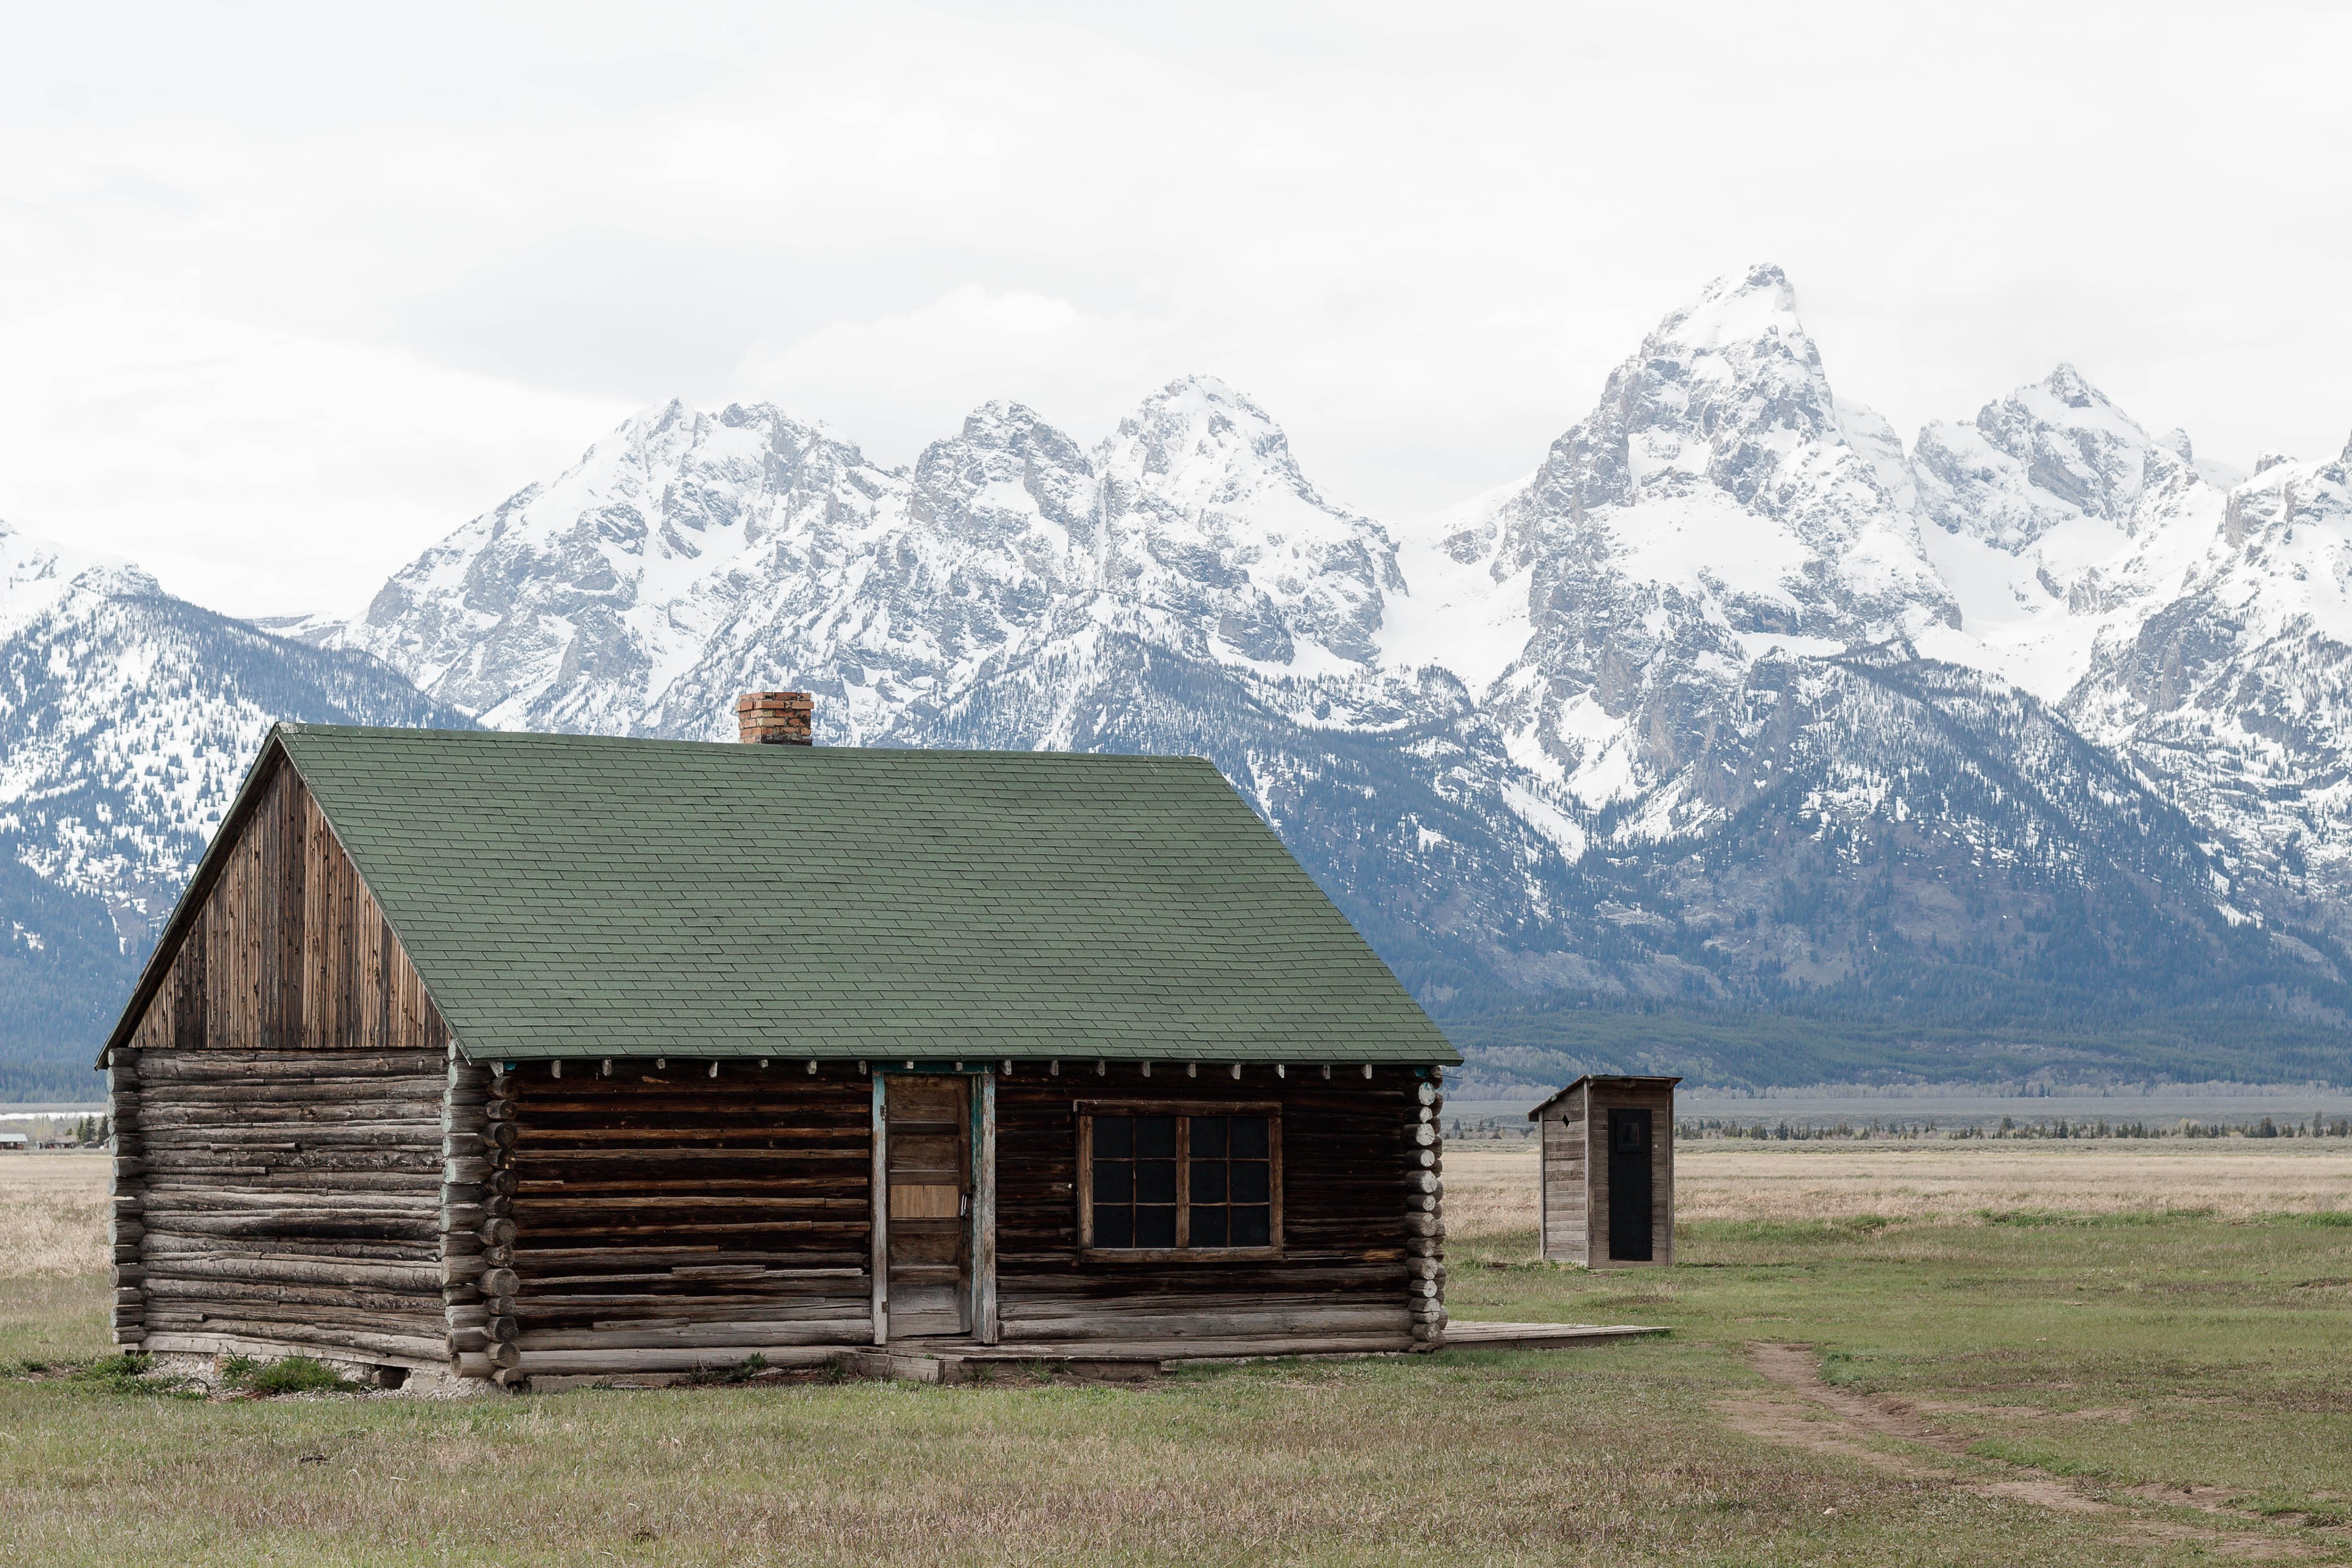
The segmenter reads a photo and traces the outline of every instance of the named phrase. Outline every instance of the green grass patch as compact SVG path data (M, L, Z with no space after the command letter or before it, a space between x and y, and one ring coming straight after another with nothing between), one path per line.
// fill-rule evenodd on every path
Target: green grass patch
M2339 1528L2352 1521L2352 1503L2341 1499L2316 1499L2303 1493L2273 1489L2256 1494L2231 1499L2232 1506L2268 1519L2300 1516L2301 1521L2318 1528Z
M2119 1484L2133 1484L2137 1478L2118 1475L2063 1448L2022 1440L1994 1438L1973 1443L1967 1450L1973 1457L2036 1468L2063 1477L2096 1479Z
M192 1385L186 1378L156 1372L149 1356L134 1352L103 1356L77 1370L69 1379L74 1384L111 1396L160 1396L202 1399L204 1391Z
M357 1393L363 1387L332 1366L309 1356L296 1355L267 1362L233 1354L220 1363L221 1381L226 1388L258 1396L316 1393Z

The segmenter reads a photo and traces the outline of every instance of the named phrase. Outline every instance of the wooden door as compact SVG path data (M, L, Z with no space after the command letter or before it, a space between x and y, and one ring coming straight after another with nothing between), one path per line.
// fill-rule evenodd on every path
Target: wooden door
M971 1328L971 1213L973 1185L971 1145L970 1080L962 1076L891 1074L886 1079L887 1308L889 1339L968 1332Z
M1652 1112L1646 1109L1612 1109L1608 1110L1609 1257L1612 1261L1652 1261L1654 1258L1652 1197Z

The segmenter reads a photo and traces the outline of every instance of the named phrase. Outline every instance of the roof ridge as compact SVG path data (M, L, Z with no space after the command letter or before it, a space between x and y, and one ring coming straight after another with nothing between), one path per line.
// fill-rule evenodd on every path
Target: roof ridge
M284 734L353 739L380 737L468 744L546 743L571 745L690 749L699 752L738 752L747 756L835 757L846 756L942 759L1035 760L1052 765L1089 763L1130 765L1142 763L1181 763L1215 766L1209 759L1196 753L987 748L815 745L803 746L767 746L749 744L732 739L702 741L673 737L606 735L598 733L536 731L441 730L398 726L357 726L280 721L274 729Z

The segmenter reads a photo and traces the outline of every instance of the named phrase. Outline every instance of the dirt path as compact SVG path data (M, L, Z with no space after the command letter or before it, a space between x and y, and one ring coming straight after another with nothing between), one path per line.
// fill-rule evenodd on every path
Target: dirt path
M1748 1363L1772 1384L1770 1391L1726 1400L1719 1406L1733 1429L1767 1440L1855 1461L1886 1473L1938 1482L1974 1495L2001 1498L2064 1512L2110 1516L2116 1520L2117 1539L2154 1546L2189 1542L2221 1555L2251 1560L2296 1559L2342 1550L2334 1540L2324 1545L2226 1526L2254 1519L2226 1507L2226 1494L2209 1488L2186 1494L2148 1486L2133 1492L2168 1507L2190 1506L2217 1519L2210 1527L2150 1518L2131 1508L2094 1497L2074 1482L2027 1466L2004 1466L2010 1474L1992 1479L1969 1477L1937 1461L1937 1456L1964 1456L1969 1440L1938 1427L1908 1401L1867 1396L1824 1383L1811 1347L1765 1343L1750 1346ZM1909 1451L1874 1445L1872 1439L1893 1439Z

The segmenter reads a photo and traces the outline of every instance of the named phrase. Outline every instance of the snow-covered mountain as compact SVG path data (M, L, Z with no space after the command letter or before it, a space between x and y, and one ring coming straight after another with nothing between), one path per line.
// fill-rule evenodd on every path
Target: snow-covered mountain
M2352 843L2345 827L2352 508L2345 458L2237 472L2198 460L2185 433L2154 437L2070 366L1906 445L1884 419L1838 393L1777 268L1721 279L1653 331L1529 476L1408 527L1387 528L1319 491L1267 413L1223 383L1190 376L1149 396L1090 450L1018 404L986 404L904 469L878 464L829 428L766 405L652 409L423 554L353 619L278 628L338 656L382 661L441 705L494 725L723 739L740 690L788 686L815 690L821 742L1181 751L1213 757L1441 1017L1659 1004L1796 1009L1919 1026L2084 1028L2128 1016L2287 1019L2326 1045L2352 1014ZM60 886L162 884L189 840L211 795L142 753L106 853L53 827L15 859ZM2231 1070L2193 1041L2171 1070Z
M355 623L307 635L383 658L435 696L501 724L719 736L748 671L763 668L829 679L820 732L837 742L888 736L906 710L946 698L1053 645L1067 654L1109 632L1147 636L1189 657L1276 679L1359 679L1372 672L1383 590L1401 590L1392 545L1379 525L1325 502L1298 471L1281 432L1256 406L1219 383L1194 377L1148 400L1092 455L1019 405L986 405L907 472L882 469L833 433L762 405L698 414L676 403L630 421L551 484L529 488L397 574Z
M2244 605L2291 600L2229 537L2267 526L2289 486L2305 536L2341 494L2318 469L2238 476L2196 463L2186 435L2152 438L2070 367L1906 447L1885 420L1837 393L1777 268L1719 280L1660 323L1528 478L1394 531L1323 496L1265 412L1221 382L1188 377L1149 397L1090 452L1019 405L985 405L905 471L879 467L835 434L767 406L655 410L418 560L353 623L309 634L375 655L488 722L719 738L739 690L785 684L817 690L822 742L1184 750L1214 757L1426 998L1441 1007L1514 995L1740 1005L1830 997L1906 1007L1943 987L1961 1011L2273 1002L2313 1018L2340 1015L2351 968L2311 906L2324 894L2269 870L2331 853L2324 770L2343 726L2318 722L2298 765L2259 705L2231 721L2261 737L2268 858L2250 860L2252 830L2163 757L2179 724L2146 670L2186 667L2166 616L2196 616L2200 679L2242 694L2247 677L2214 647L2271 672L2288 641L2313 670L2312 618L2281 607L2248 632ZM2298 807L2281 815L2272 785L2295 764Z
M1473 945L1538 917L1581 835L1540 784L1518 778L1498 733L1449 672L1385 659L1378 639L1387 605L1405 594L1395 545L1381 525L1328 501L1301 474L1280 429L1250 400L1213 379L1186 378L1150 397L1091 453L1020 405L988 404L904 471L881 469L834 434L764 405L697 414L675 404L630 422L552 483L527 489L397 574L357 621L305 635L375 656L491 723L707 738L731 736L733 698L743 689L790 685L816 690L820 742L1104 748L1210 754L1406 964L1458 919Z
M143 957L156 920L170 907L274 719L471 726L467 716L430 702L396 673L362 654L323 651L263 632L171 596L136 565L50 543L0 524L0 1096L26 1061L94 1041Z
M1579 807L1629 822L1622 830L1647 838L1703 830L1727 805L1713 781L1690 771L1715 725L1743 703L1748 668L1766 653L1824 654L1905 637L1959 618L1948 594L1922 552L1899 441L1874 414L1837 401L1776 268L1713 284L1691 308L1673 313L1610 377L1598 407L1558 439L1530 480L1454 510L1411 560L1413 594L1464 611L1426 616L1411 656L1445 662L1505 728L1514 761L1530 776L1562 787ZM1447 621L1484 618L1465 645L1485 654L1477 662L1455 656Z

